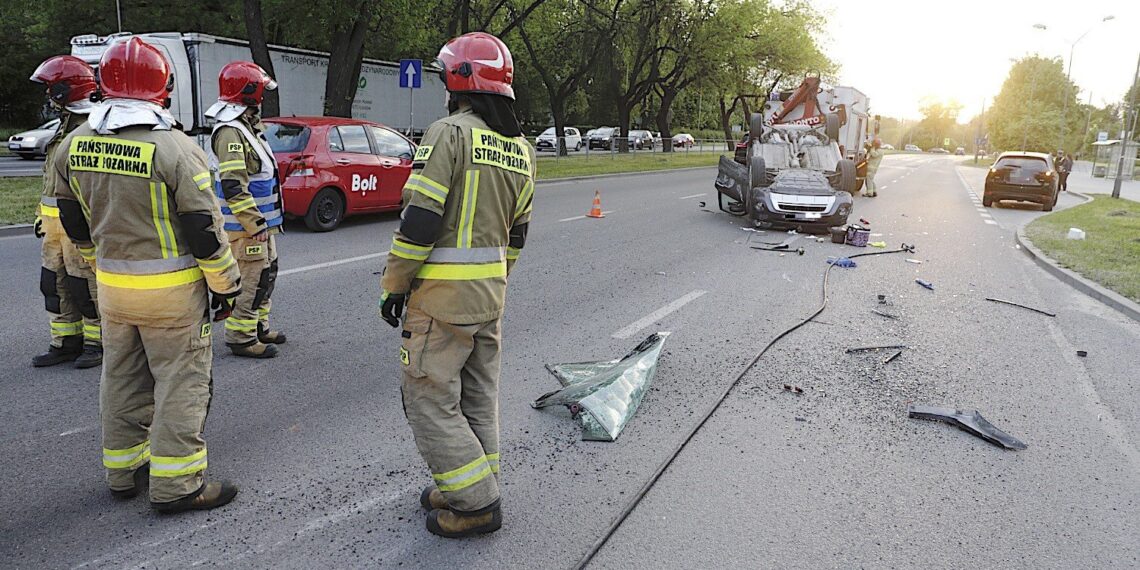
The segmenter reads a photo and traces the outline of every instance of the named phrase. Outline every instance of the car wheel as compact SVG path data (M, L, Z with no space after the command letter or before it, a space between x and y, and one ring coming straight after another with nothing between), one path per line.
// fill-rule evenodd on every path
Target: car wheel
M1057 201L1057 197L1055 195L1052 199L1042 204L1042 211L1047 211L1045 212L1053 211Z
M857 190L857 183L856 166L853 160L849 159L844 159L838 162L839 184L837 189L854 195Z
M304 218L306 226L314 232L326 232L335 229L342 220L345 209L344 199L335 188L324 188L314 197Z
M983 206L988 208L992 206L993 204L993 199L987 195L983 194L982 201Z
M577 151L581 151L582 147L582 143L580 142L579 141L576 145L574 150Z
M839 141L840 120L838 114L827 114L826 119L825 134L830 140L838 143Z
M751 188L767 187L767 182L766 165L763 156L753 156L750 160L749 170L750 182Z
M749 144L760 139L763 132L763 114L759 113L752 113L750 119Z

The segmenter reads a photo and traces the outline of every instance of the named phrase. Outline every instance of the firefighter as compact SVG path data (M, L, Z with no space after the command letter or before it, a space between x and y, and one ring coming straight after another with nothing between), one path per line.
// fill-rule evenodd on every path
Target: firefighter
M163 513L215 508L230 502L238 488L227 482L206 481L207 449L202 433L212 393L210 308L226 311L240 290L240 275L222 228L223 221L211 185L206 156L192 140L174 127L175 120L167 109L174 78L159 50L135 37L108 47L99 63L101 90L106 99L91 112L89 120L64 139L52 166L61 221L67 233L95 268L103 319L105 358L100 387L103 462L112 496L125 499L138 495L147 484L152 507Z
M437 62L449 96L449 116L431 124L415 154L412 173L403 189L404 208L399 229L395 232L381 284L380 315L395 328L407 304L400 351L403 405L418 448L435 481L422 492L420 501L429 511L425 526L434 534L452 538L492 532L500 527L498 386L500 371L500 321L503 313L508 274L524 246L534 193L534 150L523 137L513 109L513 60L507 47L497 37L475 31L451 40L441 49Z
M46 308L51 316L52 340L48 351L33 358L33 367L45 367L73 360L76 368L89 368L102 364L102 341L94 272L67 237L61 224L53 186L55 179L49 167L59 143L65 136L81 124L91 110L97 90L97 81L91 67L81 60L71 56L55 56L45 61L35 70L30 79L45 86L50 105L59 112L60 125L46 147L44 186L34 226L35 236L43 239L40 288L44 295Z
M273 152L265 139L259 114L264 92L276 89L276 83L261 67L251 62L239 61L227 64L219 73L219 100L206 112L206 116L215 119L209 156L211 168L217 177L214 187L225 221L224 227L242 275L243 289L236 301L233 312L225 321L225 342L233 354L244 357L271 358L279 354L276 345L287 341L282 332L270 330L268 324L272 296L278 269L275 235L280 229L283 209Z
M876 174L884 155L882 148L881 138L875 137L871 143L867 145L865 185L862 195L866 197L875 197L877 194L874 178Z

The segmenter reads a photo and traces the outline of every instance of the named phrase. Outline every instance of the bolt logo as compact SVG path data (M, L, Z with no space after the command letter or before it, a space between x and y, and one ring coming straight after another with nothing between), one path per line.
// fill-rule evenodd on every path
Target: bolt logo
M377 191L377 177L374 175L369 175L366 179L357 174L353 174L351 189L353 192L360 191L363 195L369 191Z

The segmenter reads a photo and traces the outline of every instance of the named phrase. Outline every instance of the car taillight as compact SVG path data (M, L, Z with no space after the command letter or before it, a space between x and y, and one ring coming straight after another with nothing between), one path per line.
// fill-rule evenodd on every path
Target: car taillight
M311 164L308 161L311 157L307 155L303 155L292 160L286 176L287 178L292 177L297 177L316 176Z

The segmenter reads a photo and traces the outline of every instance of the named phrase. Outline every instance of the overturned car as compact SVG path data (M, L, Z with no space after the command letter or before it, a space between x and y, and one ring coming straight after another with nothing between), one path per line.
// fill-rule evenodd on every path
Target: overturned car
M829 227L845 225L853 207L852 195L857 185L855 162L843 157L836 142L837 120L829 116L822 129L817 126L800 124L766 124L761 115L753 114L745 165L731 158L721 156L715 186L718 192L718 203L721 210L735 215L747 217L756 228L791 229L808 233L826 233Z

